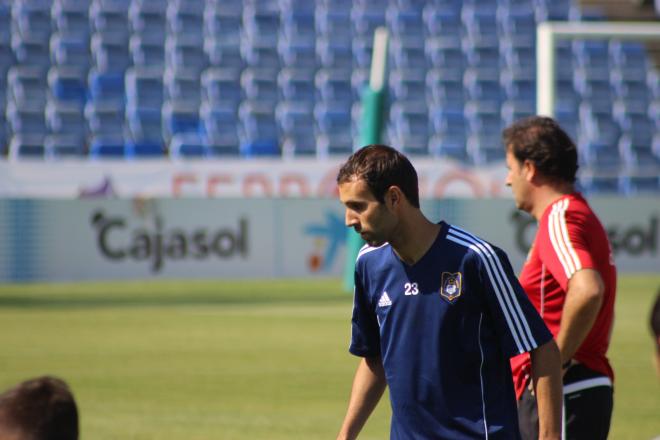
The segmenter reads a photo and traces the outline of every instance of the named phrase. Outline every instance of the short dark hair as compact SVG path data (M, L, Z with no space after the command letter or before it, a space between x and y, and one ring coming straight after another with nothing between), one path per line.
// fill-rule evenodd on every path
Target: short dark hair
M419 198L418 177L415 169L407 157L395 149L385 145L374 144L366 146L353 153L342 166L337 176L337 183L341 184L356 179L363 179L374 196L381 203L385 202L384 195L391 186L398 186L410 203L416 208L420 207Z
M24 381L0 395L0 425L11 430L15 430L21 434L21 439L32 440L77 440L79 434L78 411L73 395L68 386L63 380L50 376L44 376Z
M654 303L652 307L650 318L650 323L652 332L655 337L656 347L657 351L660 353L660 341L657 339L660 338L660 289L659 289Z
M578 159L576 146L569 136L553 118L539 116L532 116L517 121L505 129L502 136L505 149L510 150L515 158L521 163L529 159L543 175L555 181L575 183L578 167Z

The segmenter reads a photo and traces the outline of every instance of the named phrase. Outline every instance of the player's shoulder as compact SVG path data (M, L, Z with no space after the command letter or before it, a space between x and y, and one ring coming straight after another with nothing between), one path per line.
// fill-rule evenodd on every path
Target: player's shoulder
M446 239L456 245L457 250L471 256L477 255L482 255L489 256L500 255L504 252L500 248L479 236L471 232L454 225L448 224Z
M587 222L596 217L595 214L586 200L578 193L572 193L561 198L552 203L548 210L548 218L550 222L554 221L567 224Z
M390 254L389 249L390 246L389 243L385 243L379 246L372 246L365 244L359 251L356 260L356 264L366 264L370 262L380 261L388 255Z

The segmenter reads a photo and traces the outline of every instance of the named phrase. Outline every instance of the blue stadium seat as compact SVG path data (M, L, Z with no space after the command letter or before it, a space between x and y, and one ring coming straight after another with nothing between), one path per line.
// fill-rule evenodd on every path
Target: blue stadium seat
M353 91L351 81L351 71L342 69L327 69L323 68L319 69L315 77L315 84L319 100L326 101L353 102Z
M606 172L618 172L622 167L623 161L617 144L611 145L611 144L599 141L581 140L578 146L578 151L581 157L583 164L589 169Z
M165 149L160 138L157 140L138 140L140 141L132 140L128 140L126 143L126 157L132 159L139 159L160 158L165 155Z
M395 148L399 148L407 154L418 155L427 155L430 130L428 112L424 101L418 102L395 102L392 106L390 112L389 137Z
M536 114L535 105L533 101L521 101L512 100L508 101L504 101L502 105L501 114L502 126L503 128L510 125L514 122L523 118L531 116Z
M321 3L317 4L315 14L316 29L317 33L317 38L321 36L333 39L336 41L341 40L342 43L346 43L350 46L351 33L350 30L352 25L350 12L351 4L347 8L335 7L335 2L329 2L327 6Z
M198 133L187 132L189 133L178 133L173 136L169 144L169 157L173 159L194 159L205 158L210 155L210 150L204 138Z
M202 44L198 38L194 36L179 35L179 36L168 34L165 43L165 47L166 65L175 69L182 68L192 69L196 71L200 72L207 67L207 58Z
M225 103L237 108L243 97L242 94L240 79L241 71L234 68L220 68L212 67L203 71L201 77L201 86L203 99L212 105Z
M341 134L347 137L351 138L351 124L352 120L351 111L351 103L334 101L336 102L317 102L314 109L314 113L317 126L319 133L328 134Z
M11 39L11 34L12 10L11 3L7 1L2 1L4 2L0 2L0 44L9 43Z
M111 72L124 73L130 62L128 47L128 41L126 36L119 34L110 33L106 34L100 33L94 33L91 38L91 49L93 60L93 66L100 72Z
M161 108L143 108L130 105L126 109L126 122L130 140L136 143L145 144L162 144L163 129Z
M6 120L4 112L0 112L0 158L6 157L8 150L8 137Z
M646 175L629 175L631 176L624 175L620 177L619 192L625 195L640 195L644 194L657 196L660 192L660 177L656 174L648 174Z
M352 41L353 66L359 68L369 68L371 64L373 45L373 35L366 35L364 36L355 36Z
M51 0L33 0L29 1L23 0L15 0L12 5L12 17L14 25L18 35L23 38L27 37L46 44L49 39L51 31Z
M310 69L283 68L278 74L277 81L281 96L284 100L302 102L313 104L315 100L315 94L316 90L314 81L315 71Z
M473 39L465 38L462 41L462 47L465 54L468 65L473 68L482 69L498 69L501 64L499 45L498 39L488 38Z
M167 29L167 18L166 14L167 0L158 1L148 0L135 0L131 2L128 12L128 18L133 36L156 36L163 42Z
M426 54L430 67L435 68L450 68L458 70L463 70L467 65L467 60L465 55L461 46L461 39L456 35L451 36L444 36L429 38L426 41Z
M478 101L467 101L464 112L467 123L469 134L487 137L487 135L499 140L502 129L502 123L499 105L485 105Z
M459 109L462 112L466 98L465 89L463 85L463 71L451 69L431 69L427 72L426 81L427 86L430 91L431 98L434 104L447 108Z
M207 39L228 43L233 43L237 45L240 43L242 27L242 17L243 7L242 2L223 2L219 3L215 2L211 2L206 5L204 13L204 33Z
M317 154L318 157L324 157L336 155L346 156L353 152L353 140L350 135L330 133L321 133L316 136Z
M500 50L504 60L504 64L510 69L526 72L534 73L536 68L536 57L534 40L517 38L505 38L501 40Z
M428 148L431 155L435 157L446 158L454 160L464 164L469 164L470 159L467 153L466 144L466 136L462 137L438 134L434 134L430 139Z
M582 175L579 179L579 184L582 191L587 194L615 194L619 192L619 177L615 174L606 175Z
M619 125L614 119L609 109L603 110L601 108L592 106L587 103L583 103L580 107L580 120L582 124L581 136L579 137L591 142L601 143L609 146L613 146L617 144L621 134L621 130Z
M616 40L611 40L609 48L610 65L617 68L634 71L647 71L649 67L649 62L645 46L642 43L636 42Z
M51 61L53 64L65 66L74 66L81 70L85 71L89 68L90 60L89 39L83 36L73 35L66 35L58 33L54 33L51 37L50 42L50 49Z
M10 67L14 65L15 61L14 54L12 50L11 45L9 41L0 41L0 85L4 86L7 73Z
M469 68L465 71L463 83L467 91L467 99L474 101L478 101L493 106L498 107L503 99L504 95L503 91L500 85L499 71L484 70Z
M499 137L490 135L477 134L473 134L468 137L466 148L470 162L478 166L488 165L505 159L505 152Z
M316 149L313 108L312 104L287 101L279 103L276 109L276 119L278 123L282 139L282 153L284 157L301 156L316 156Z
M257 36L249 36L241 40L240 50L243 59L248 66L258 68L265 68L278 69L280 66L280 56L277 47L278 38Z
M519 38L533 42L536 35L536 21L533 3L528 0L524 0L513 4L507 4L503 1L498 7L496 16L499 28L500 34L509 38Z
M17 33L13 33L11 39L11 45L15 60L19 65L36 67L45 70L50 64L50 54L48 41L43 41L41 38L30 35L26 35L22 36Z
M577 113L581 101L580 96L576 90L574 89L573 80L564 80L560 79L556 81L555 90L555 107L557 112L572 112Z
M87 80L85 72L74 66L60 67L53 66L49 71L47 78L51 96L58 100L69 102L76 104L82 108L87 98Z
M615 98L622 101L631 106L638 106L641 108L647 108L650 101L650 95L645 76L641 77L628 76L627 71L616 68L612 70L610 74L610 79L613 89Z
M351 19L354 35L360 37L366 37L373 38L373 35L376 28L380 26L385 26L386 22L386 5L380 4L376 2L363 2L365 3L355 2L351 10Z
M501 73L500 77L501 83L504 89L505 96L507 100L524 101L534 103L536 99L536 80L534 74L526 70L504 69Z
M174 0L169 2L166 13L167 17L168 30L170 35L179 36L185 35L188 38L201 42L203 38L203 26L204 2L196 1Z
M281 155L277 125L275 118L274 109L272 105L251 101L244 101L239 108L239 118L240 122L239 127L240 151L244 157L267 156L277 156Z
M50 135L45 138L44 143L44 155L47 160L69 159L79 159L85 157L86 153L85 149L85 145L81 139L76 136L66 135Z
M42 105L45 104L47 88L46 76L41 69L34 67L14 66L9 69L7 76L8 101L13 101L20 104L31 102L37 103Z
M428 35L433 36L447 37L460 35L463 31L463 25L461 19L461 6L459 1L457 6L445 8L437 7L431 3L424 7L423 18Z
M425 37L423 13L423 3L411 4L404 5L390 4L386 11L386 18L388 26L395 38L410 38L419 41L423 41Z
M580 124L580 120L578 106L573 107L556 107L555 112L555 118L559 124L574 142L577 142Z
M575 72L576 64L570 42L561 40L555 43L555 75L557 80L568 81L572 81Z
M49 101L46 106L45 113L46 124L49 134L60 135L67 135L81 143L86 136L85 118L82 109L79 104L63 102Z
M219 103L213 104L209 102L204 102L200 110L200 116L202 121L204 133L214 155L228 154L235 155L239 155L239 146L238 129L239 123L237 106Z
M403 69L420 69L425 70L427 67L427 63L425 47L425 40L405 37L397 38L392 37L389 42L390 46L390 52L392 56L392 63L394 68Z
M276 41L278 35L280 26L280 14L279 5L274 2L272 3L268 2L262 3L257 2L245 4L243 10L243 31L246 36L250 38L260 38L269 39Z
M656 172L660 166L660 156L653 151L652 143L652 139L646 142L637 140L632 136L625 134L621 137L618 146L623 162L628 169L633 171L638 171L642 170Z
M620 127L622 134L627 135L635 143L650 145L656 128L654 123L648 115L645 108L631 109L627 109L622 105L616 105L614 107L613 117Z
M241 68L245 65L241 49L240 41L206 38L203 45L204 52L208 58L209 65L213 67L230 68ZM275 56L272 52L270 56Z
M592 107L602 112L611 111L613 100L613 94L609 79L609 71L607 71L605 76L601 77L595 76L593 71L589 72L579 67L575 72L574 83L574 88L580 95L583 102L587 102Z
M184 101L192 103L198 106L201 100L200 74L194 70L180 69L175 70L168 67L165 71L163 78L165 90L165 99L173 101Z
M164 99L162 70L157 68L152 69L148 68L133 67L128 69L125 76L125 85L127 101L131 104L140 107L161 108Z
M163 68L165 64L165 49L164 42L160 36L151 37L152 34L136 34L131 35L129 42L129 50L132 64L135 66L146 67L158 67Z
M94 136L90 142L89 153L90 159L98 159L102 160L107 159L125 159L127 153L127 149L122 136L115 134L107 134L107 135Z
M426 71L419 69L400 69L391 71L389 78L389 83L392 97L397 101L416 101L418 102L425 101L427 93L426 80Z
M277 48L280 58L282 67L308 68L312 69L316 67L316 49L315 40L306 37L294 36L290 37L281 37L278 42Z
M359 102L370 80L370 70L365 68L355 68L351 74L351 85L353 92L354 102ZM390 74L389 79L393 78Z
M490 3L486 2L477 6L472 6L464 5L461 12L461 18L463 25L472 41L492 38L497 35L496 3Z
M583 68L590 72L595 70L608 72L610 68L609 57L609 45L607 40L573 40L572 45L573 53L577 62L578 67Z
M44 108L41 103L25 102L19 105L9 100L6 109L6 118L10 132L15 135L37 135L44 136L46 133L46 129Z
M299 2L305 4L298 7L292 8L286 5L282 1L280 16L281 20L280 29L281 37L286 40L292 41L301 40L313 42L316 36L315 13L313 2Z
M535 0L536 22L551 21L565 21L569 19L569 15L572 3L572 0Z
M124 75L120 73L115 73L111 72L101 73L95 69L91 69L88 76L88 90L90 99L97 101L108 101L123 102L125 95L125 86Z
M443 106L431 106L429 110L429 118L432 125L432 132L439 136L440 139L457 139L462 141L463 145L463 150L465 150L465 141L467 137L467 123L463 112L463 108L459 108L454 109Z
M240 82L246 99L256 101L270 103L273 107L279 96L279 91L277 85L277 71L271 69L247 68L242 72Z
M163 125L163 136L166 141L171 140L174 135L180 133L199 133L200 129L199 106L193 103L185 102L166 101L163 105L162 111Z
M53 32L58 32L62 35L71 36L82 38L89 38L90 31L89 18L89 2L85 1L69 0L54 0L51 11L53 27Z
M319 36L316 43L317 57L321 66L325 68L340 68L351 69L353 65L353 54L351 40L347 40L329 35L331 36Z
M125 116L123 103L110 101L102 102L88 101L85 106L84 112L88 127L88 131L94 136L115 136L119 134L123 134Z
M45 158L44 137L43 135L28 134L22 134L20 135L16 135L11 138L8 149L8 160L42 160Z
M103 34L109 37L111 36L115 38L127 40L129 33L128 11L130 4L130 0L93 0L89 9L89 14L92 32Z

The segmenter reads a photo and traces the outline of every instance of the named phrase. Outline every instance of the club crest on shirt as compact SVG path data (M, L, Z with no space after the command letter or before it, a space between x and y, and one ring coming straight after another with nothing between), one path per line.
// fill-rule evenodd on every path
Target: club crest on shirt
M462 276L461 272L455 273L442 272L440 295L452 302L461 295L462 291Z

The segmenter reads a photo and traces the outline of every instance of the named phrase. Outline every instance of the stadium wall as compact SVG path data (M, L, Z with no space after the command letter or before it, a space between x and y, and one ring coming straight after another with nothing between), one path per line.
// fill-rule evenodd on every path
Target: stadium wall
M130 199L67 200L49 199L0 199L0 282L178 278L258 278L340 276L343 266L345 239L342 208L336 199L279 198L163 199L134 198ZM610 233L620 272L660 272L659 231L660 208L656 198L593 198L592 203ZM425 199L421 208L434 220L442 219L471 230L507 251L516 270L520 268L534 234L534 223L529 217L518 212L510 199Z

